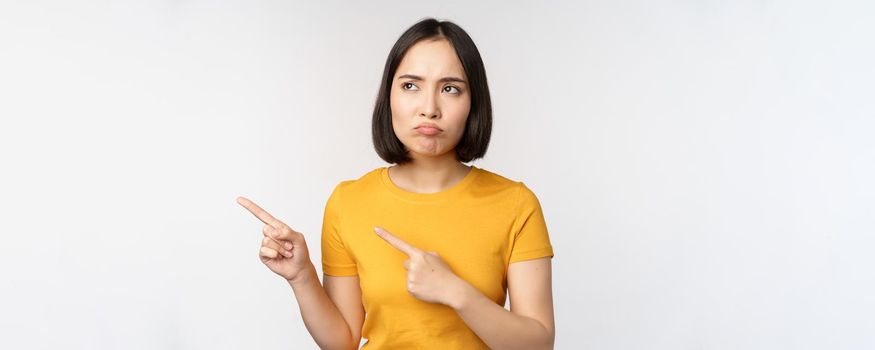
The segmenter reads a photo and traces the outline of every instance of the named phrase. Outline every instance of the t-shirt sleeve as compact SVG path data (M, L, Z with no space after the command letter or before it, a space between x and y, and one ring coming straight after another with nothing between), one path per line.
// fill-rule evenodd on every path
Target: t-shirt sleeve
M341 219L340 190L342 183L335 187L326 204L324 213L321 237L322 261L323 273L327 275L336 276L352 276L357 275L357 269L356 264L344 243L340 230L341 227L340 222Z
M538 199L534 193L523 183L519 181L518 206L518 216L514 225L514 240L510 259L509 263L545 257L553 257L553 250L549 237L544 216Z

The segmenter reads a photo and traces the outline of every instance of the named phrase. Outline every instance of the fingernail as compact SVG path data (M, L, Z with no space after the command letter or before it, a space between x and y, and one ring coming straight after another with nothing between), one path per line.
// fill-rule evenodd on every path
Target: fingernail
M378 227L374 227L374 231L377 233L381 233L381 229Z
M284 245L284 246L287 250L291 250L293 247L293 245L291 243L287 242Z

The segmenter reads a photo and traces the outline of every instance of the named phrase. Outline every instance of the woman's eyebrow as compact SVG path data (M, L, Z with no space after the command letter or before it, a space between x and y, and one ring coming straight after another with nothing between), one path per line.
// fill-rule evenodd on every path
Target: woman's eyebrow
M447 76L442 78L437 81L440 82L458 82L466 84L468 83L463 79L456 77L451 76ZM410 74L405 74L400 76L396 79L403 79L408 78L406 79L418 80L420 81L425 80L421 77L416 75Z

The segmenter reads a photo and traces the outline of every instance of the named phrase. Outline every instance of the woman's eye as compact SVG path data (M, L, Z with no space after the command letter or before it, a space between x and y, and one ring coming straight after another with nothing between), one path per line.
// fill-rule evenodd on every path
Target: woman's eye
M462 91L460 89L454 86L446 86L444 89L444 91L449 92L456 94L458 94ZM453 91L449 89L455 89L455 92L451 92Z
M461 90L458 88L454 86L447 86L443 88L443 91L450 93L456 94L460 94ZM406 82L401 84L402 89L407 90L418 90L418 87L414 84L410 82Z

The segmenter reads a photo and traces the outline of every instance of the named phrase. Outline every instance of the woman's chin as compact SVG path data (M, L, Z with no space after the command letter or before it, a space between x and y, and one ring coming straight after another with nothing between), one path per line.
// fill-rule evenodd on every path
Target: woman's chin
M409 156L413 158L433 158L445 156L448 153L453 151L452 147L448 148L446 144L437 140L434 138L422 138L420 139L410 140L410 142L405 144L405 148Z
M438 149L425 149L419 148L409 152L411 157L416 158L434 158L442 156L448 152Z

